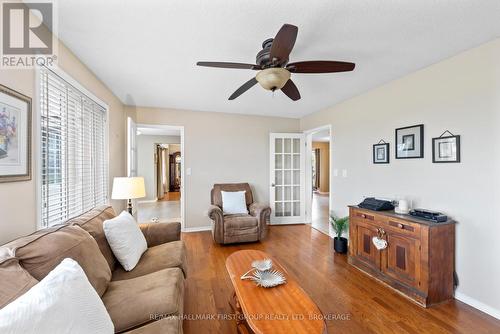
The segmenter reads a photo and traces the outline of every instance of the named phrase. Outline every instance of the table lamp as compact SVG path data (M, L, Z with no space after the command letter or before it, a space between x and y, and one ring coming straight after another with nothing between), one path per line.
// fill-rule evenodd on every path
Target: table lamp
M115 177L113 181L112 199L124 199L128 200L127 207L128 212L132 215L132 199L142 198L146 196L145 190L144 177Z

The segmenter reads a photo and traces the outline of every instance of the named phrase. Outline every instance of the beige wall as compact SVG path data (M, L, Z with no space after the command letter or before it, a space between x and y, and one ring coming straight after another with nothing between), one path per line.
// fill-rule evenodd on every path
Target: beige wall
M108 118L109 130L109 154L110 158L109 167L110 182L109 191L111 191L112 176L123 176L126 172L126 119L122 104L102 82L68 49L61 43L59 43L58 56L58 66L75 79L85 88L109 105L109 114ZM32 138L32 155L33 167L32 172L33 180L24 182L0 183L0 244L19 236L33 232L37 227L37 173L39 152L36 151L35 141L39 133L33 125ZM32 98L33 106L33 121L39 116L37 108L38 104L35 94L36 90L35 83L35 71L26 69L22 70L0 70L0 83ZM116 210L124 209L124 203L113 201L113 205Z
M365 195L392 197L402 195L412 198L415 206L443 211L458 221L456 228L456 269L460 282L457 292L459 298L500 317L500 262L497 257L500 252L498 212L500 197L500 39L494 41L412 74L325 110L310 115L301 119L301 128L305 130L328 124L332 126L331 140L332 169L339 171L338 176L331 179L331 207L339 215L347 214L347 205L359 203ZM394 132L396 128L421 123L425 124L425 159L394 160ZM462 164L432 164L431 137L437 137L446 130L461 135L462 147ZM381 139L390 143L390 165L376 165L372 164L372 146ZM347 169L347 177L342 177L342 169Z
M146 197L139 201L145 201L154 200L157 198L156 179L156 174L155 170L156 166L154 159L155 151L155 144L174 144L180 143L180 136L143 135L141 135L137 137L137 157L138 161L137 170L137 175L144 177L146 190ZM170 150L170 145L169 146L169 152Z
M330 174L329 169L330 168L329 163L330 156L329 143L327 142L312 142L312 149L320 149L320 184L319 191L322 193L328 193L329 191Z
M184 183L186 198L185 204L186 208L185 227L192 228L210 226L210 221L207 216L207 212L210 201L210 191L214 183L237 182L249 182L252 186L256 199L265 202L269 202L269 132L295 132L299 130L299 120L293 119L206 112L199 112L182 110L126 107L137 112L136 119L139 124L158 124L180 126L184 126L184 153L185 168L191 168L191 175L185 175Z

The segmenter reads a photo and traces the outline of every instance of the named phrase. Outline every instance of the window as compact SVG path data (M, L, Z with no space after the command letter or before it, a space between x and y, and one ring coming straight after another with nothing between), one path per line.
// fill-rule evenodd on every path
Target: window
M106 144L107 127L106 123L107 109L83 92L54 72L44 68L40 72L40 128L41 138L40 147L41 155L40 159L41 197L41 226L46 227L63 222L107 201L107 167Z

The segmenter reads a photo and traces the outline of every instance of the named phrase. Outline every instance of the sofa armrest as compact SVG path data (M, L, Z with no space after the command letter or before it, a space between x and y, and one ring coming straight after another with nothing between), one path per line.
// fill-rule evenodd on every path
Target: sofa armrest
M223 243L224 241L224 218L222 209L218 206L214 205L209 206L208 214L209 218L213 221L212 230L213 237L216 242L219 243Z
M251 215L258 218L259 230L260 239L262 239L266 236L267 232L267 222L270 217L271 213L271 209L267 204L254 202L249 207L249 211L250 215Z
M148 247L152 247L158 245L173 241L180 240L181 223L177 222L170 223L148 223L140 224L139 226L146 239Z

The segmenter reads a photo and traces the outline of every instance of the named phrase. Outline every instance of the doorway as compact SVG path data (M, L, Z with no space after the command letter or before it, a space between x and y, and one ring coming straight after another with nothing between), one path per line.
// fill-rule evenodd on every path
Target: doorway
M328 125L305 132L307 144L306 157L306 200L307 222L311 224L311 227L325 234L330 234L330 225L329 221L330 211L330 165L331 161L330 156L331 133L330 126Z
M154 222L181 222L181 226L184 227L184 176L184 134L183 127L177 126L137 124L136 129L135 148L137 160L137 175L144 178L146 190L146 197L138 200L136 218L139 223Z

